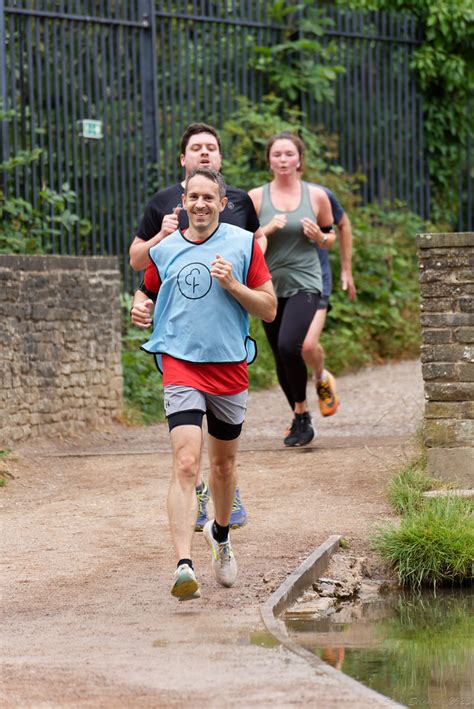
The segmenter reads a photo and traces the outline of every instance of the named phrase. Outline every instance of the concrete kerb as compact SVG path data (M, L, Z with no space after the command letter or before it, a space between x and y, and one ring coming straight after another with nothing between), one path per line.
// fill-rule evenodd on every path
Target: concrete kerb
M342 672L332 667L308 650L300 646L288 636L285 624L279 617L282 613L296 602L297 598L321 576L327 567L331 557L338 548L341 539L341 535L333 535L315 550L281 585L260 607L261 615L265 626L270 634L287 649L303 658L313 666L317 674L329 676L348 687L353 689L355 695L359 697L367 696L367 699L378 700L380 706L395 707L404 706L366 687Z

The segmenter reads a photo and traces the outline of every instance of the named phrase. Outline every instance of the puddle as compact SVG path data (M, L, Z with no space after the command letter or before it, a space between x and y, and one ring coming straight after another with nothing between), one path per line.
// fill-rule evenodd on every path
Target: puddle
M409 707L436 709L451 707L474 707L474 589L430 592L394 594L372 602L348 604L326 616L317 618L317 614L289 612L285 618L288 633L297 643L312 651L327 662L369 687Z
M250 645L257 645L263 647L272 649L280 645L279 641L274 638L268 631L265 630L261 631L257 631L253 632L250 636Z

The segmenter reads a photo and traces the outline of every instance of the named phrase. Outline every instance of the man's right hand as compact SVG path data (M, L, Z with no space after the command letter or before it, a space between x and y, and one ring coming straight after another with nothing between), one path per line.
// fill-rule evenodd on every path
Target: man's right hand
M146 329L152 325L152 312L154 304L152 300L146 297L141 291L137 291L135 295L133 304L130 312L132 323L136 326L142 329ZM141 300L143 296L144 300Z
M149 262L148 252L151 247L156 245L163 239L178 229L178 217L181 207L176 207L171 214L164 215L160 231L147 241L137 236L136 235L129 250L130 262L131 267L136 271L144 270L147 266Z
M172 213L168 214L163 217L162 224L160 232L163 238L169 235L175 231L179 228L179 224L178 217L181 207L175 207Z

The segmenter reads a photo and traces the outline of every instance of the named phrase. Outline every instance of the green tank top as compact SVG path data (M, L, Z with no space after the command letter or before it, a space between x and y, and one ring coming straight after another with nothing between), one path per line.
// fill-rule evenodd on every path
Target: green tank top
M287 225L267 237L268 245L265 256L268 267L272 275L272 281L277 297L290 297L299 292L322 292L322 278L320 262L315 244L304 235L300 220L305 217L316 220L316 216L311 205L308 184L302 181L301 199L300 204L295 210L287 212ZM265 184L263 188L261 208L259 214L259 220L262 225L267 224L274 215L286 213L281 210L276 209L271 202L269 184Z

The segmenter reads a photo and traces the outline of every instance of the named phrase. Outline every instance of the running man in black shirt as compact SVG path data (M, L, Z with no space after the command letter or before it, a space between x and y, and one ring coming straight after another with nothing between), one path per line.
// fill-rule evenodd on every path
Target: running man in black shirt
M215 128L203 123L193 123L188 126L181 139L181 146L180 162L185 171L184 180L157 192L148 203L129 252L131 268L138 271L146 268L149 261L148 250L179 228L185 230L188 226L187 215L181 204L181 197L184 191L185 179L194 168L205 167L220 171L222 159L220 138ZM228 200L225 208L220 214L219 221L241 227L255 234L256 238L265 240L252 202L246 192L234 187L227 186L226 196ZM198 500L198 516L195 529L202 530L207 520L206 504L210 498L208 485L200 478L196 488ZM247 515L237 487L229 526L233 529L244 526L247 522ZM153 295L141 286L143 293L143 302ZM141 308L135 295L134 309ZM143 318L149 318L148 310L144 309Z

